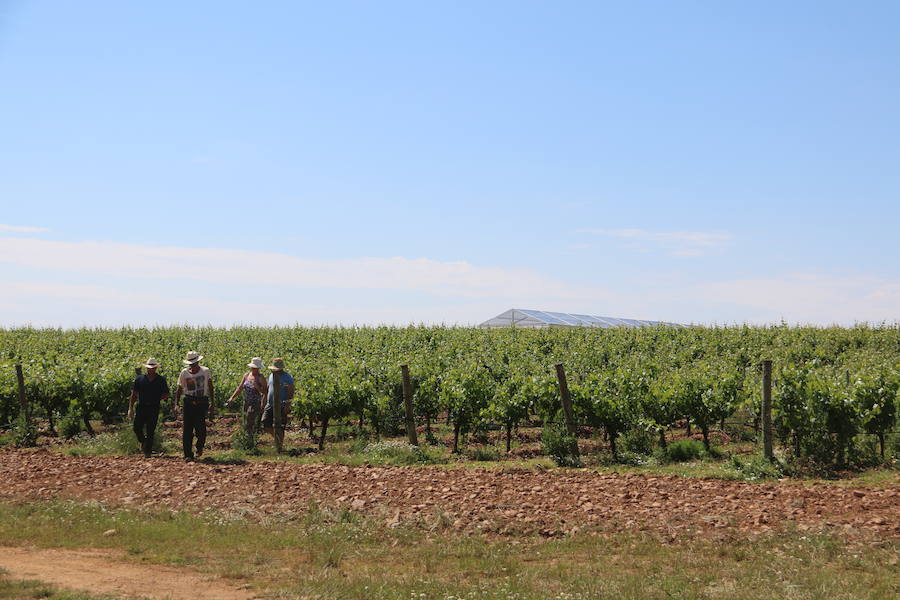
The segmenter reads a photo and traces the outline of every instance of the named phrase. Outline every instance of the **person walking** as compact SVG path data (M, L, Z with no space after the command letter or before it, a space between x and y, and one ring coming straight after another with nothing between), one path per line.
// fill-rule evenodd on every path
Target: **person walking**
M129 404L128 415L129 420L133 419L133 428L144 455L148 459L151 455L154 436L158 421L161 402L167 400L170 396L167 382L165 377L156 373L160 363L155 358L148 358L144 367L147 373L138 375L134 382ZM135 412L135 404L137 400L137 409Z
M295 387L293 377L285 371L285 366L283 358L274 358L272 365L268 367L272 372L269 376L267 382L268 386L267 401L263 416L263 423L265 431L279 439L283 438L283 430L290 412L290 402L294 395ZM274 398L274 378L277 374L280 384L279 391L282 414L281 424L283 428L276 434L274 430L274 414L273 410Z
M234 401L237 396L243 391L243 403L242 416L244 420L243 425L249 439L255 439L257 427L263 410L263 398L267 397L268 391L268 385L266 379L260 372L264 361L259 357L254 357L247 365L251 370L244 374L239 384L229 399L229 403Z
M187 367L181 371L177 384L175 402L179 405L183 394L184 398L182 442L185 462L195 460L193 449L193 439L196 434L196 456L202 456L206 438L206 419L208 414L211 422L214 418L214 390L213 381L210 369L199 364L203 357L197 351L188 351L184 363Z

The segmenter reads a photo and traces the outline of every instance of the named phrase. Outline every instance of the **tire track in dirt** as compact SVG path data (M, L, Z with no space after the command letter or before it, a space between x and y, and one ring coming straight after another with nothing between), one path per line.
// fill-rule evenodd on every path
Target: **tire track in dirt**
M230 586L218 579L187 570L157 565L144 566L119 560L116 554L109 551L87 550L40 549L16 547L0 547L0 565L12 579L27 580L38 580L68 589L125 598L148 598L154 600L253 600L259 597L249 591Z
M872 488L786 482L755 483L660 476L603 474L586 470L550 471L428 467L352 467L336 465L257 462L239 465L184 463L174 457L152 458L106 456L74 457L41 450L0 452L0 498L66 498L96 500L112 505L180 510L215 509L248 516L277 514L287 518L305 512L312 502L326 507L341 507L383 519L388 527L406 522L471 532L555 535L586 527L606 530L643 529L671 537L763 533L791 524L802 530L833 529L847 535L882 539L900 537L900 484Z

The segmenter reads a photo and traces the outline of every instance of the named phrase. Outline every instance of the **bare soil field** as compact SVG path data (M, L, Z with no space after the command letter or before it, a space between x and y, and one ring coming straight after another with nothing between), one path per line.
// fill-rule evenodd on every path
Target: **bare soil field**
M313 504L337 510L344 509L384 520L385 526L413 523L428 527L506 535L535 534L550 536L591 529L611 531L644 530L671 539L765 533L790 525L802 530L837 529L849 537L887 539L900 537L900 484L870 487L784 482L753 483L660 476L602 474L588 470L553 470L422 467L361 467L283 462L251 462L243 464L185 463L175 457L69 456L41 449L0 451L0 497L19 500L56 498L99 501L110 506L198 511L211 510L251 518L300 516Z
M203 575L193 571L158 565L144 566L124 561L116 552L105 550L93 550L36 549L15 547L0 547L0 565L10 577L23 580L38 580L74 590L88 590L92 593L122 597L158 600L251 600L258 597L253 593L227 584L215 577Z

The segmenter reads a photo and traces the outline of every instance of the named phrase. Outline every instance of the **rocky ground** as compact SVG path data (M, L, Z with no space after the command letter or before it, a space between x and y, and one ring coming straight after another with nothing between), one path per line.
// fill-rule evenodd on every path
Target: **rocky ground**
M788 525L804 530L832 529L853 537L883 539L900 537L900 483L873 488L791 482L754 483L655 476L602 474L586 470L551 470L424 467L360 467L282 462L252 462L244 464L185 463L175 457L69 456L45 449L0 451L0 497L7 499L42 499L57 498L99 501L110 505L161 509L216 510L229 516L294 518L306 512L312 503L330 510L346 509L382 519L387 527L410 523L426 527L506 535L527 534L556 535L582 530L645 530L673 540L684 536L757 534Z

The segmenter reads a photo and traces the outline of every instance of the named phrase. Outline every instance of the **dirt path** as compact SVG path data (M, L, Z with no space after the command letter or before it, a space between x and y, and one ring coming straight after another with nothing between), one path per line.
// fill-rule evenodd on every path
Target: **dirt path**
M97 456L75 457L47 451L0 451L0 499L69 498L101 501L110 505L182 510L211 508L252 518L256 515L295 514L306 511L311 503L344 508L382 519L388 525L408 522L474 532L557 535L576 528L593 527L610 530L642 529L673 537L716 534L761 533L787 525L803 529L838 528L842 535L857 535L882 539L900 537L900 483L874 488L778 482L757 483L658 476L604 474L585 470L550 471L385 467L352 467L336 465L263 462L236 465L184 463L172 457L145 459L137 457Z
M90 550L36 549L14 547L0 547L0 566L14 579L27 580L31 579L54 584L67 589L125 598L147 598L155 600L252 600L258 597L253 593L230 586L214 577L209 577L190 571L157 565L149 566L136 565L116 559L116 554L108 551Z

